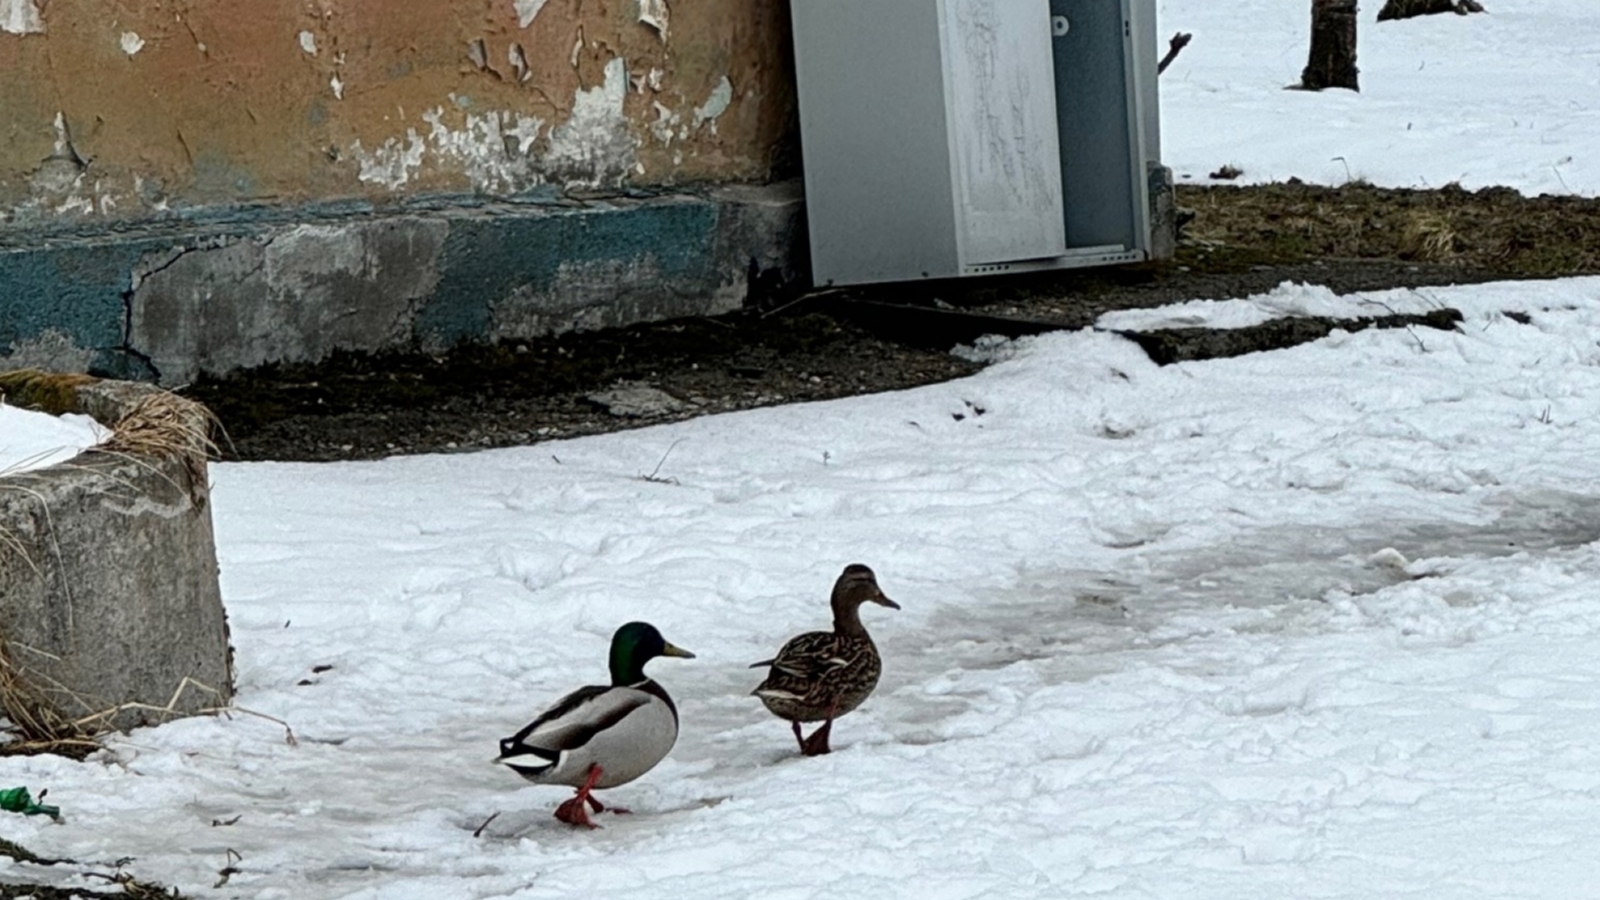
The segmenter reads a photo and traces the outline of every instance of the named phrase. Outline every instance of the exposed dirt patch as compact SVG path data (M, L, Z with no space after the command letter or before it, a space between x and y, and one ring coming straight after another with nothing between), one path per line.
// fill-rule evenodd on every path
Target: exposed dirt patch
M905 388L968 375L977 367L947 352L982 316L1025 320L1018 333L1089 326L1103 311L1265 292L1285 281L1322 284L1342 293L1600 272L1600 201L1556 197L1524 198L1510 190L1396 191L1356 185L1330 189L1292 183L1255 187L1179 187L1179 203L1195 212L1174 263L1007 278L922 283L816 296L769 295L739 313L487 346L464 346L441 356L340 354L319 365L274 365L194 384L184 392L211 406L228 430L224 458L302 460L367 459L400 453L461 451L595 433L731 410ZM679 407L641 416L618 416L590 397L623 384L663 390ZM851 299L918 307L928 314L863 315Z
M1359 183L1333 188L1290 183L1247 187L1179 187L1179 204L1195 211L1179 261L1214 271L1337 258L1385 259L1445 265L1511 277L1551 277L1600 271L1600 200L1552 196L1527 198L1506 187L1469 192L1453 185L1437 190L1390 190Z

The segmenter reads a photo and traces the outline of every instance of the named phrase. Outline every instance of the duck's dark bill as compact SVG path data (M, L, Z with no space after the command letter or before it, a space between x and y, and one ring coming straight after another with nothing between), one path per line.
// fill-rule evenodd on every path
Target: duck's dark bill
M901 609L900 605L881 593L871 599L876 603L897 610Z
M662 655L670 657L674 657L690 659L695 658L695 654L691 652L678 647L670 643L665 643Z

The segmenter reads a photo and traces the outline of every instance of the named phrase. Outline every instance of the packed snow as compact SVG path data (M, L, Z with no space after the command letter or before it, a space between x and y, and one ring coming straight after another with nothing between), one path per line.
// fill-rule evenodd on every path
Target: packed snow
M0 476L12 475L66 461L86 448L101 442L110 433L90 417L74 414L56 416L24 409L7 404L0 398Z
M1158 0L1162 50L1174 32L1191 32L1195 37L1160 79L1164 160L1181 180L1199 184L1227 164L1244 172L1235 183L1277 182L1291 177L1331 186L1358 179L1389 187L1441 187L1454 181L1469 189L1503 184L1528 194L1600 194L1600 38L1595 0L1485 0L1485 14L1439 15L1376 23L1380 2L1362 2L1358 30L1359 93L1336 89L1315 93L1284 89L1298 83L1308 55L1311 4L1305 0Z
M82 764L51 756L0 758L0 785L48 789L63 822L0 813L0 835L43 855L100 861L200 896L252 898L798 898L1315 897L1586 898L1600 876L1600 278L1344 295L1292 284L1258 297L1110 314L1095 328L970 349L993 363L973 378L903 392L754 411L519 449L357 463L215 465L213 513L239 672L239 706L289 725L246 713L139 730ZM1600 121L1587 101L1600 75L1590 0L1497 0L1486 15L1362 25L1362 94L1284 92L1305 61L1306 2L1162 0L1163 29L1197 35L1163 80L1166 158L1194 180L1229 162L1252 180L1285 178L1596 192ZM604 680L609 634L630 619L646 619L700 658L651 664L684 717L679 745L654 772L601 796L635 811L581 832L550 817L569 790L529 785L489 761L506 737L572 687ZM762 674L747 668L797 632L826 626L831 581L850 562L868 563L903 611L864 611L886 660L877 694L834 727L832 756L800 758L787 728L748 694ZM1346 331L1291 350L1160 368L1110 329L1248 325L1283 314L1362 316L1448 307L1464 312L1461 328ZM67 868L0 861L0 874L105 888Z

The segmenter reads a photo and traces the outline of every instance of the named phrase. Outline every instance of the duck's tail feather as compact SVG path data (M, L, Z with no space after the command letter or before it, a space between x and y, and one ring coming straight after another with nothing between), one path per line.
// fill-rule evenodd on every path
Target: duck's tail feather
M501 754L493 761L507 766L525 778L535 778L546 773L558 765L560 758L560 752L508 740L501 743Z

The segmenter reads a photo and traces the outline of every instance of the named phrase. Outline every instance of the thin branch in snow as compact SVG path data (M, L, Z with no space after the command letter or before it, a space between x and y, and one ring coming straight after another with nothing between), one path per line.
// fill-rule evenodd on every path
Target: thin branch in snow
M473 838L479 838L490 824L501 814L499 810L492 814L479 826L473 831Z
M673 449L686 438L679 438L671 443L653 470L648 475L642 474L637 477L641 480L656 483L678 485L679 481L672 477L659 477L658 473Z

